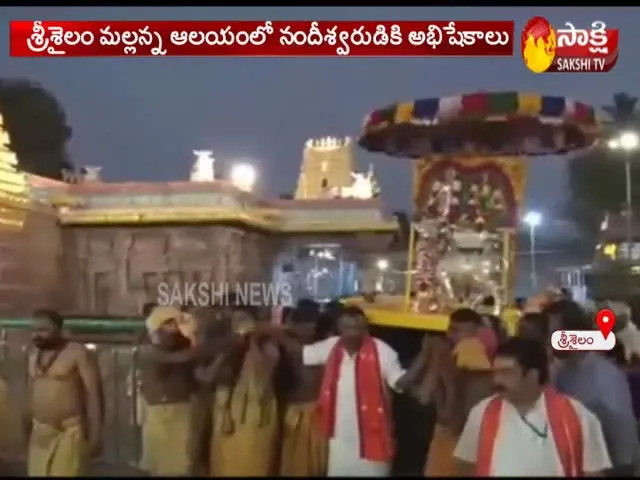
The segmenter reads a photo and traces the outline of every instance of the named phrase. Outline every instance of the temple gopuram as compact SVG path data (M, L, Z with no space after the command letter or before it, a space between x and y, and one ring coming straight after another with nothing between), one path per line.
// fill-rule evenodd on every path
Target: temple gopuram
M216 282L290 282L295 298L312 297L322 300L369 290L367 275L372 258L387 249L397 229L396 221L385 216L372 169L367 174L354 172L354 147L350 139L323 138L305 143L297 189L290 199L268 199L254 192L254 178L216 179L215 162L211 152L199 151L189 179L172 182L103 182L98 167L84 167L80 173L65 172L65 182L19 173L15 156L7 147L1 152L0 165L2 268L0 272L0 315L27 315L36 307L49 306L70 315L121 316L137 315L144 303L156 300L159 283ZM6 134L2 144L9 144Z

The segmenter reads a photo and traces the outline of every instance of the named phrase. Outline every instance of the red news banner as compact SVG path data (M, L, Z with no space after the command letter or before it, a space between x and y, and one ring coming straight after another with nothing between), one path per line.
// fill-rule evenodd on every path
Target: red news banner
M297 56L372 56L513 56L514 21L448 21L398 22L268 21L259 22L237 21L151 21L10 21L10 55L14 57L53 57L57 56L84 57L153 56L254 56L276 57Z

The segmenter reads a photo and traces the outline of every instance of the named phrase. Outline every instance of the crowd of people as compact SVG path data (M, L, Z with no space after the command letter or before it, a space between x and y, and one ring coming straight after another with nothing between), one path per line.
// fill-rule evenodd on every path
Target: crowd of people
M423 405L436 405L437 420L424 462L424 476L634 476L640 453L640 444L626 376L614 362L597 352L554 352L549 345L551 331L592 328L592 321L580 306L566 298L537 297L526 306L515 336L507 337L498 317L468 308L452 311L447 335L425 335L418 353L405 370L395 349L370 333L366 315L358 307L330 304L323 309L313 301L301 300L295 308L285 309L281 323L246 305L188 309L149 305L146 314L147 341L139 350L143 418L141 468L151 476L389 476L397 452L391 403L396 395L410 395ZM104 398L95 360L83 345L64 338L62 318L55 312L43 310L35 313L32 354L29 359L29 400L22 425L29 438L28 469L29 476L82 476L91 457L99 454L104 430Z

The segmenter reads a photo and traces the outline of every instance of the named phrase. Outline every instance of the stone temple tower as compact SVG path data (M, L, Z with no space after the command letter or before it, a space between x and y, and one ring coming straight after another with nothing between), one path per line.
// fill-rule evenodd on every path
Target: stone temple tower
M344 138L326 137L318 139L311 139L306 142L304 148L301 168L295 195L295 199L315 199L327 197L331 189L350 186L352 182L351 173L354 169L355 164L353 152L353 141L348 137Z

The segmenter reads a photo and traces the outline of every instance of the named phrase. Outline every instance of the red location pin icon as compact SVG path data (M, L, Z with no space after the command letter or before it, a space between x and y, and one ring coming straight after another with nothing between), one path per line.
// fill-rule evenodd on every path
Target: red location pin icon
M606 339L613 329L614 327L616 318L614 312L608 309L603 309L596 313L596 322L600 331L605 339Z

